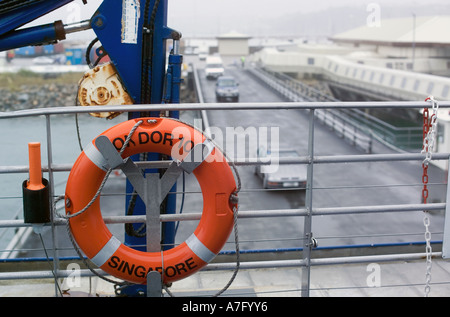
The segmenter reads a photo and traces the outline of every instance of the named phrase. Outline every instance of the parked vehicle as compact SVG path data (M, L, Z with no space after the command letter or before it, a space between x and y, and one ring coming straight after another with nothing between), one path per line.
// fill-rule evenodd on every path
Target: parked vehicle
M208 55L207 54L206 52L201 51L200 53L199 51L198 57L200 61L204 61L206 60Z
M306 188L307 174L307 166L304 164L278 164L278 169L273 166L268 167L263 165L258 165L255 170L255 174L259 176L263 181L263 188L267 189L278 188L295 188L304 189ZM272 159L272 162L278 162L278 159L283 158L295 158L300 156L294 149L287 149L285 150L280 150L275 152L258 151L258 156L267 160Z
M205 71L207 80L208 79L216 79L224 75L224 69L222 59L218 56L208 56L206 59L206 66Z
M55 60L53 58L45 56L41 56L34 58L32 62L36 65L45 65L54 64L55 62Z
M218 102L225 101L231 101L238 102L239 100L239 87L238 89L239 84L233 77L229 76L223 76L219 77L216 83L215 93L216 95L216 99Z

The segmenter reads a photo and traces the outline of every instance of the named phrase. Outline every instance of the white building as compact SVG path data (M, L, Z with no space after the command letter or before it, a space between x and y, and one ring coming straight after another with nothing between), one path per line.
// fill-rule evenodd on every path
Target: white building
M247 56L249 53L249 41L250 37L244 34L236 32L231 32L217 37L218 43L218 51L221 56Z
M355 61L371 65L403 70L413 70L419 72L445 76L450 76L450 16L418 17L413 16L406 18L383 20L377 25L367 25L338 34L330 39L340 47L347 47L359 52L372 53L364 58L354 58Z
M295 74L299 77L306 77L310 76L324 79L334 86L344 85L358 91L370 93L369 99L376 95L381 100L423 100L427 95L432 95L441 100L448 100L450 96L450 31L450 16L442 17L425 17L382 20L379 26L364 26L333 36L329 44L297 44L290 46L267 48L252 55L248 60L260 63L272 70L287 73Z

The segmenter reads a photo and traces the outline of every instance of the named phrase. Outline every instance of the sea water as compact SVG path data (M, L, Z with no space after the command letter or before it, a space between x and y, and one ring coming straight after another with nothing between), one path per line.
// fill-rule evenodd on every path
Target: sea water
M112 120L101 119L92 117L86 114L78 115L78 130L74 115L66 115L50 116L51 145L52 149L52 164L73 164L81 152L80 143L83 147L108 128L126 120L126 115L122 115ZM6 119L0 120L1 139L0 144L0 166L28 166L28 142L41 142L41 160L43 167L48 165L47 145L46 118L42 116L37 117ZM28 173L11 174L3 172L0 176L0 220L23 219L22 182L28 178ZM54 172L54 180L55 196L64 195L65 187L69 172ZM0 252L6 248L14 235L15 228L4 229L0 228ZM49 179L48 173L44 173L43 177ZM77 141L79 133L81 142Z

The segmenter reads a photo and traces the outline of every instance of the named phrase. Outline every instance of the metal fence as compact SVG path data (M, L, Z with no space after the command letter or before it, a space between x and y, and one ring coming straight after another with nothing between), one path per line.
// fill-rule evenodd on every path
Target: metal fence
M273 210L243 210L239 212L239 219L258 217L292 217L303 218L304 223L303 234L303 245L301 249L301 258L285 260L250 261L240 263L240 269L291 267L302 267L302 296L309 296L311 267L317 265L360 263L379 261L417 260L422 259L426 256L425 252L411 253L386 254L373 256L333 257L313 258L313 251L315 244L311 226L313 217L324 216L375 213L399 213L419 211L440 211L445 210L447 206L446 202L423 204L409 204L378 206L361 206L317 208L313 197L314 187L314 170L318 165L360 162L422 161L425 154L415 153L373 154L351 155L319 156L315 154L314 145L314 135L316 123L316 112L327 109L408 108L414 108L418 109L431 106L426 102L368 102L364 103L334 102L291 102L289 103L272 103L214 104L152 105L111 106L99 107L69 107L28 110L0 113L0 121L17 118L44 116L46 121L47 153L48 163L43 169L51 181L54 177L54 173L71 171L71 163L63 164L54 164L51 123L53 117L61 114L69 115L98 112L138 112L161 111L208 111L212 113L216 110L238 111L243 110L259 110L300 109L309 111L308 147L308 155L294 159L286 159L280 158L279 164L306 164L308 168L306 191L306 200L304 208ZM43 278L54 278L54 274L62 278L70 275L71 271L59 269L58 251L54 240L53 259L53 272L48 270L7 272L0 272L0 280ZM19 231L31 227L18 217L20 219L0 220L0 235L2 230L13 228ZM198 212L180 215L161 215L161 222L197 220L202 216ZM142 222L143 218L139 216L122 216L105 218L106 223ZM28 173L28 166L0 166L0 175L14 173ZM255 158L243 158L234 160L236 166L264 165L268 163ZM207 266L204 270L235 270L235 263L214 263ZM51 225L52 230L59 226L64 226L67 222L53 214ZM433 156L433 160L449 160L449 153L437 153ZM450 107L450 102L442 102L439 107L446 108ZM89 276L93 273L88 270L82 270L82 276ZM442 256L442 252L433 252L434 257ZM8 250L13 252L18 250Z
M351 140L355 145L360 147L368 153L372 150L371 148L372 140L375 139L391 147L401 150L409 150L417 148L422 143L422 128L410 125L405 127L398 127L382 120L370 114L363 108L356 109L352 108L344 109L321 109L315 112L321 121L342 137ZM247 69L255 77L264 82L267 86L283 95L287 100L295 102L301 101L320 102L341 102L324 92L307 85L285 74L272 71L259 67L252 67Z

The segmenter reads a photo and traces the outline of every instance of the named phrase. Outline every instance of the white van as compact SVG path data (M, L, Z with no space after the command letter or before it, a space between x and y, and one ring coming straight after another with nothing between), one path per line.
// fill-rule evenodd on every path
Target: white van
M218 56L208 56L206 60L206 66L205 70L206 76L209 79L216 79L224 74L224 69L222 59Z

